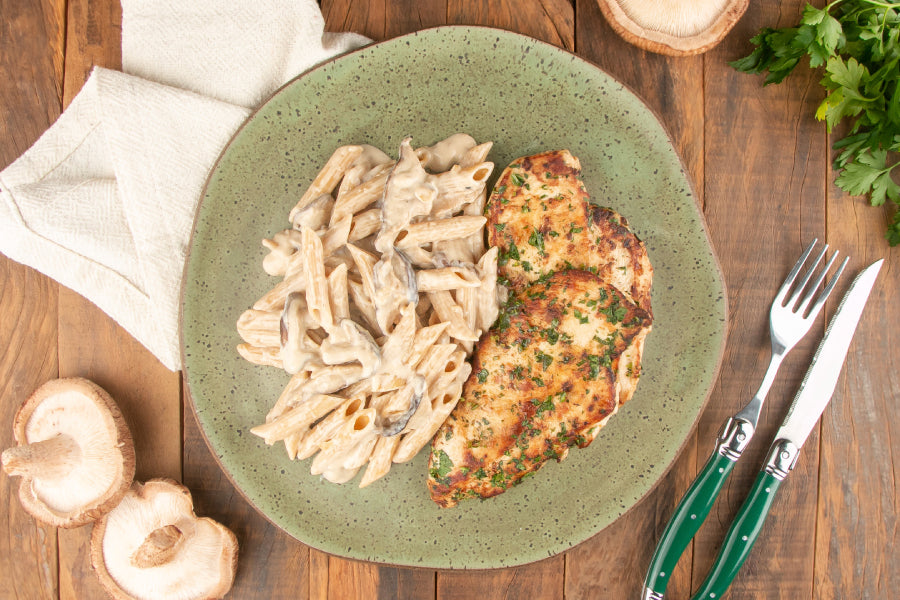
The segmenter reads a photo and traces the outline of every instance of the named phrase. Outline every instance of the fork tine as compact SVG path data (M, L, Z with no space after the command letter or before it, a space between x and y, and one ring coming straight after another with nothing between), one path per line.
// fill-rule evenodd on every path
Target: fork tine
M813 304L809 314L809 318L815 318L834 288L838 279L841 275L845 267L849 261L849 257L845 257L841 264L822 292Z
M796 286L793 293L788 301L788 304L795 312L799 305L799 299L806 286L828 249L828 244L825 244L801 280Z
M835 251L824 267L811 285L809 286L806 294L800 303L797 310L802 314L806 313L808 308L817 292L820 285L837 258L839 252Z
M786 296L803 265L817 243L818 242L817 237L808 245L787 276L781 287L778 291L775 298L778 304L783 304L784 297Z

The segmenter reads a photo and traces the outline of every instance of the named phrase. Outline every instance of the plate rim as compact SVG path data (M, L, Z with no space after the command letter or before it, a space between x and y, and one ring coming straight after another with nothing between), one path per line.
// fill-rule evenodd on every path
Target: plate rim
M708 406L720 374L728 341L729 299L725 276L708 227L696 189L695 183L661 115L633 87L613 76L595 62L563 48L525 34L500 28L480 25L439 25L421 29L391 38L379 40L319 62L285 82L252 109L224 146L209 170L200 193L193 218L180 285L179 299L178 330L184 397L191 410L202 438L220 471L245 502L274 527L295 541L320 552L356 562L399 568L432 571L484 571L529 566L552 559L580 547L629 514L650 496L668 475L698 428L699 423ZM201 420L191 389L190 377L187 367L186 343L184 333L184 308L186 301L188 275L201 208L206 198L209 186L223 158L250 122L276 97L300 79L339 60L377 47L422 34L445 30L469 31L482 30L527 41L580 60L601 72L636 98L653 117L661 129L677 160L688 186L693 210L710 252L712 271L722 288L722 325L715 365L710 374L710 384L686 434L658 477L636 501L622 513L584 539L552 554L517 562L503 562L495 566L422 566L389 561L371 560L329 552L306 540L301 540L262 510L236 481L216 451Z

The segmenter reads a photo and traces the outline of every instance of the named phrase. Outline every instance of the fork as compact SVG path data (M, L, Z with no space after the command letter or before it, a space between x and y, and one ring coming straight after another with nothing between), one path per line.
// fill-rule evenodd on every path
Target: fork
M759 388L751 400L735 415L727 419L723 425L713 453L677 507L666 528L652 558L644 584L642 600L662 600L670 576L681 555L707 516L718 494L755 432L764 402L784 358L809 330L843 271L848 259L844 260L819 294L818 289L839 254L835 251L811 284L809 283L829 248L826 243L798 283L797 278L817 243L815 238L807 247L789 273L776 295L770 310L771 359Z

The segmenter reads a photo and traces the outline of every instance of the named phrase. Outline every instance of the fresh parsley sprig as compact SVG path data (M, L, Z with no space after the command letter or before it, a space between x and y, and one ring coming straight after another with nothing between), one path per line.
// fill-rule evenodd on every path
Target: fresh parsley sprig
M850 125L847 135L834 143L833 148L837 153L833 166L840 172L835 181L839 187L853 195L866 195L873 206L882 206L888 201L900 208L900 187L891 176L900 163L895 153L900 152L900 0L835 0L822 9L806 4L798 26L785 28L764 28L750 41L757 46L749 56L729 63L737 70L749 73L767 73L763 84L781 83L807 55L810 68L824 67L824 75L820 83L828 90L828 94L816 111L816 118L825 121L828 132L846 119ZM888 227L886 237L891 247L900 244L900 210L895 210L892 223Z

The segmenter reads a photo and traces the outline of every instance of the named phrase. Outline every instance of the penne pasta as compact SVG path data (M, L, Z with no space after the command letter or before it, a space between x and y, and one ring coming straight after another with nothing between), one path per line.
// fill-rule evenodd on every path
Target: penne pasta
M499 294L506 289L497 284L497 250L484 251L486 183L495 166L487 160L492 142L480 144L466 134L455 134L430 146L413 150L408 137L402 141L397 162L371 145L350 145L337 148L288 215L292 226L261 242L268 252L263 259L263 271L281 280L240 315L235 326L243 342L236 347L241 356L252 363L277 367L292 375L262 423L249 430L270 445L282 441L291 460L312 458L311 471L336 484L351 480L363 466L362 488L388 474L392 463L410 460L427 442L455 404L472 367L466 360L479 336L497 316Z
M355 311L358 313L367 329L371 334L380 333L380 329L376 317L374 305L369 297L364 290L363 284L351 281L348 283L350 295L353 303L351 307L351 315ZM360 319L353 319L359 323Z
M256 310L268 311L279 310L283 308L286 297L293 292L303 292L306 288L306 277L303 271L298 270L294 272L290 272L286 274L285 278L254 303L252 308Z
M484 331L488 331L498 317L500 304L497 287L498 247L493 247L484 254L478 264L478 270L481 276L481 284L478 291L476 327Z
M461 309L468 327L476 336L480 337L483 330L477 327L477 323L478 317L477 313L478 303L478 289L470 287L456 289L455 298L458 305ZM471 354L475 345L470 341L465 341L461 344L465 350L467 354Z
M347 215L329 227L322 237L323 252L323 256L330 256L348 242L351 225L352 217Z
M404 435L394 454L393 462L398 463L406 462L414 457L424 445L428 443L455 407L461 395L462 389L462 383L450 388L443 390L430 400L430 410L417 429L411 430Z
M253 428L249 432L262 438L268 445L284 439L296 431L307 428L313 423L330 412L346 400L340 397L322 394L318 394L311 397L297 405L292 407L271 421Z
M375 293L374 269L378 259L367 252L349 243L346 246L354 261L363 285L363 289L370 302L374 305Z
M351 226L348 236L348 241L355 242L367 237L375 233L379 230L381 223L381 210L377 207L357 214L352 217Z
M265 366L269 366L282 367L282 361L280 355L280 348L276 347L259 347L251 345L247 343L242 343L237 346L238 353L246 360L254 364Z
M307 427L306 429L294 432L287 437L284 441L285 449L289 459L294 460L296 459L300 443L305 435L310 431Z
M297 449L297 458L302 460L311 456L318 451L321 445L328 441L343 424L365 407L362 397L354 397L344 401L341 405L320 421L313 426L300 442Z
M313 460L310 470L312 474L321 474L333 467L346 468L343 463L344 456L359 443L370 436L375 430L375 409L367 408L357 412L345 420L336 430L331 438L320 445L320 451Z
M309 312L313 319L317 323L327 331L333 326L323 255L323 249L321 241L314 231L305 227L302 231L302 246L301 251L304 257L306 266L306 300Z
M446 267L442 268L423 270L416 272L418 292L430 292L444 290L455 290L463 288L480 288L481 282L475 270L464 267Z
M365 487L387 474L391 466L394 453L401 439L400 436L383 437L379 436L359 485L360 488Z
M270 422L282 414L289 408L302 400L301 390L306 381L309 379L309 370L303 370L293 375L287 385L284 389L273 407L267 415L265 421Z
M405 361L410 367L415 368L428 350L437 343L439 338L449 325L446 321L435 325L424 327L416 331L413 342L411 351Z
M445 321L450 323L448 330L450 336L462 341L477 341L479 336L469 328L461 307L457 305L449 291L437 291L428 293L429 298L436 313L441 321Z
M269 311L249 309L239 317L237 324L237 330L242 339L250 345L264 347L274 347L280 344L280 320L281 316L278 311Z
M464 168L456 165L447 171L429 176L429 180L437 191L437 197L433 203L431 213L433 217L440 219L446 218L456 213L485 194L486 182L493 170L493 163L485 162L472 165Z
M304 386L303 394L330 394L338 391L349 385L358 381L363 378L364 367L357 364L338 364L325 366L311 373L309 380Z
M385 185L394 163L377 166L371 178L343 194L339 194L336 200L330 223L332 224L348 215L352 216L364 210L383 197Z
M489 141L469 148L461 157L458 164L462 167L469 167L485 161L493 145L493 142Z
M474 216L464 215L450 218L430 221L424 221L408 225L396 238L395 243L397 248L402 249L443 240L462 238L482 230L486 222L486 218L482 216Z
M430 389L451 360L451 358L458 347L456 343L444 343L432 345L415 367L416 372L425 378L426 384Z
M327 279L328 283L328 292L333 320L338 323L345 319L350 319L350 310L348 280L347 277L348 270L346 264L341 264L331 272Z
M289 212L289 218L293 223L295 215L324 194L331 194L335 189L343 174L349 169L352 164L363 152L362 146L343 146L336 149L323 168L316 176L309 187L293 209Z

